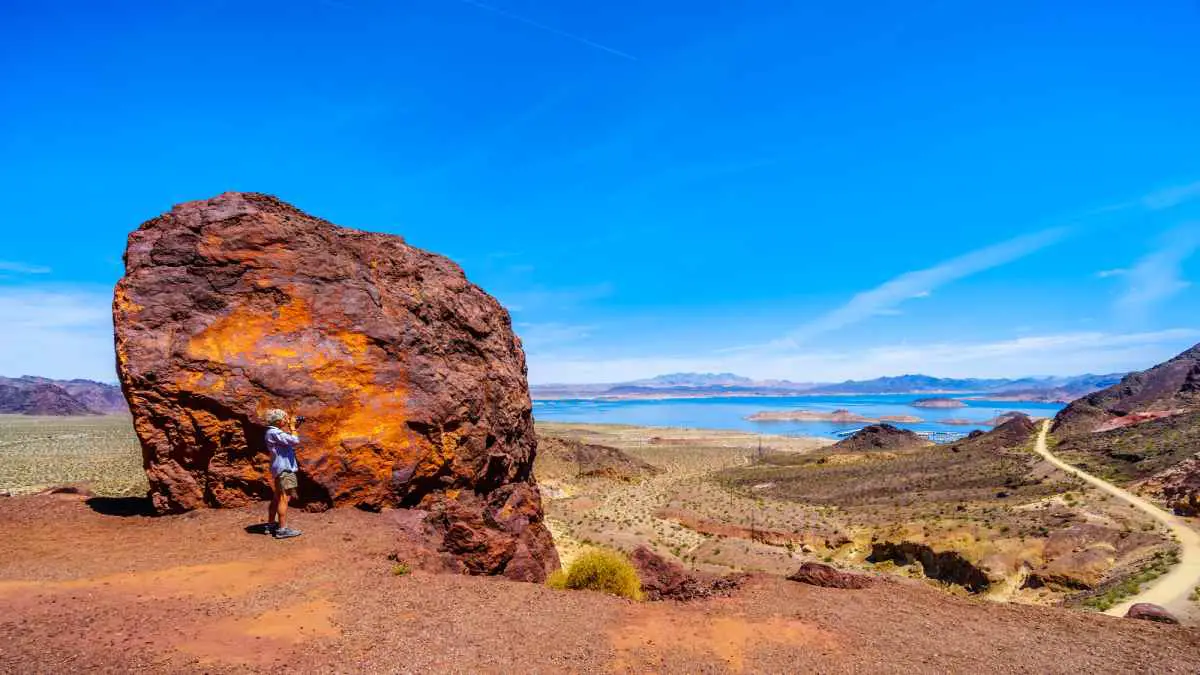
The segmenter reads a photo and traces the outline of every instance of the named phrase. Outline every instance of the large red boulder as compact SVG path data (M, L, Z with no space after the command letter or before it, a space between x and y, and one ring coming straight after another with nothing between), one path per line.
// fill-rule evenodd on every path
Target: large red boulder
M540 581L558 562L531 470L536 446L523 350L504 307L476 286L449 259L407 245L400 237L341 228L264 194L226 193L210 200L186 203L143 224L129 236L125 274L115 291L114 316L118 372L141 443L154 506L160 512L243 505L268 496L268 460L263 441L262 414L277 407L305 417L299 454L301 496L309 505L420 509L437 548L473 572Z

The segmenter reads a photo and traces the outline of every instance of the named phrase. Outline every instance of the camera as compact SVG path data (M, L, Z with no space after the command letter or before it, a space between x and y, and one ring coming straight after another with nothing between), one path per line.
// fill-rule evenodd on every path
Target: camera
M293 419L295 419L295 424L298 426L302 424L307 420L304 416L297 416Z

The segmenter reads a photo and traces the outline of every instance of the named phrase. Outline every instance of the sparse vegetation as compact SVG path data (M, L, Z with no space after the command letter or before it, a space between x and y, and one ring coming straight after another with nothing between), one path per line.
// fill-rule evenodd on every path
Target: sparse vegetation
M1139 593L1143 585L1163 575L1174 565L1178 563L1179 559L1178 549L1170 549L1155 554L1148 565L1136 573L1124 579L1100 594L1089 597L1083 600L1082 605L1100 611L1106 611L1126 598Z
M598 591L638 601L643 599L640 581L633 565L622 553L609 549L596 548L580 553L565 571L561 569L551 574L547 581L547 585L555 589L589 590Z
M1195 449L1200 443L1200 411L1145 422L1132 426L1094 434L1087 434L1061 439L1055 450L1063 459L1087 471L1119 485L1148 477L1180 462L1195 454Z
M21 494L68 483L86 483L93 492L107 496L130 496L146 494L148 487L143 468L140 447L128 416L34 417L16 415L0 415L0 493Z
M392 575L397 576L406 576L410 574L412 570L409 564L402 562L397 562L392 566L391 571Z

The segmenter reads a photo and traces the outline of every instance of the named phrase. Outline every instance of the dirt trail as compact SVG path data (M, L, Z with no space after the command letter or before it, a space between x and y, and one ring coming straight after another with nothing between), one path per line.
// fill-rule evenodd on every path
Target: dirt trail
M1036 452L1056 467L1076 476L1107 493L1131 504L1165 525L1172 533L1180 545L1180 562L1166 574L1156 580L1144 591L1109 609L1104 613L1115 616L1123 616L1131 605L1141 602L1153 603L1171 609L1186 609L1192 589L1200 585L1200 533L1178 518L1148 501L1064 462L1049 452L1046 442L1050 422L1045 420L1042 425L1035 447Z

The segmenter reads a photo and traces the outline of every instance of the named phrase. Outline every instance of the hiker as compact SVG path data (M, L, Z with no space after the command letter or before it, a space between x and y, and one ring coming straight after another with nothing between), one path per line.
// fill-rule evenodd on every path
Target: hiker
M270 469L273 493L268 512L267 532L277 539L284 539L302 535L302 531L286 527L286 516L290 498L297 498L298 481L297 477L298 467L295 452L301 441L296 434L296 420L292 419L284 410L272 409L265 414L265 420L268 426L265 436L265 441L271 457Z

